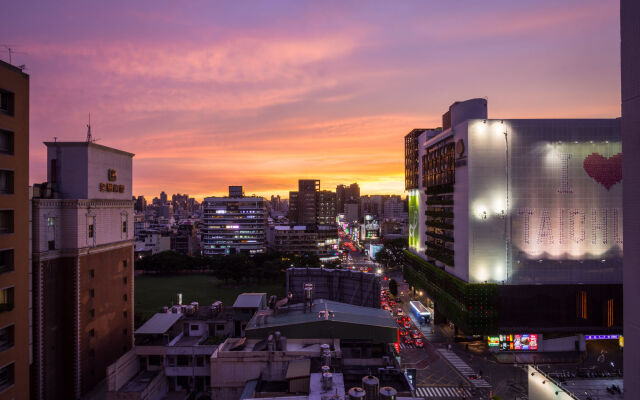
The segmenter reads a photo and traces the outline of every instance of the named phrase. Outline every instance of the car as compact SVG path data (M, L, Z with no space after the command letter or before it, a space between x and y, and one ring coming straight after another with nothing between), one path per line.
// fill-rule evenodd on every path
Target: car
M402 338L404 344L407 345L413 344L413 341L409 335L405 336L404 335L403 340Z
M410 329L411 328L411 324L408 322L404 321L403 323L403 327L407 329Z
M404 316L404 312L403 312L402 308L398 307L396 310L396 314L399 316Z
M399 329L399 335L404 337L405 336L409 333L404 329Z
M416 330L412 330L411 333L411 337L415 339L421 338L422 336L420 332Z
M416 340L415 338L415 343L414 343L417 348L423 348L424 346L424 342L422 338L417 338Z

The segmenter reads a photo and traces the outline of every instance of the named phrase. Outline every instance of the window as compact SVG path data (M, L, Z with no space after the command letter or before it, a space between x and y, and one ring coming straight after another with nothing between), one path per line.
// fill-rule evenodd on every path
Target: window
M127 260L125 260L127 259L123 260L123 267L126 268L127 266Z
M577 317L580 319L587 319L587 292L585 291L580 291L577 295Z
M122 232L125 233L127 232L127 223L128 222L124 221L122 223Z
M189 366L189 357L184 355L178 355L177 358L177 365L180 366Z
M94 298L95 297L95 293L94 289L90 289L89 294L91 298Z
M13 116L14 114L14 105L15 97L14 93L4 90L0 89L0 113L7 114Z
M167 363L169 367L174 367L176 362L175 358L177 358L174 356L168 356L167 359Z
M216 324L215 329L217 331L223 331L225 327L224 328L224 324Z
M14 384L14 362L8 365L0 368L0 391L6 389Z
M94 278L95 276L95 271L94 269L90 269L89 272L89 274L90 278Z
M89 224L88 229L88 236L89 238L93 238L94 236L94 224L92 223L93 224Z
M14 287L4 288L4 289L0 290L0 312L9 311L13 309L14 305Z
M89 312L91 318L94 318L95 316L95 309L91 309Z
M0 194L14 194L14 171L6 170L0 170Z
M200 367L204 366L204 357L201 356L197 356L196 359L196 366Z
M93 329L92 328L89 332L89 336L91 337L95 337L95 330Z
M95 350L93 349L89 349L88 356L89 354L89 359L94 359L95 357Z
M148 358L148 365L153 366L160 366L162 363L162 356L156 355L150 355Z
M606 305L606 320L607 318L606 325L608 327L612 327L614 323L614 300L612 299L608 299Z
M55 226L55 217L48 217L47 220L47 226L51 227Z
M123 297L123 301L126 302L127 300L127 294L124 294Z
M0 154L10 155L14 155L14 136L13 132L5 130L0 129Z
M14 249L8 249L6 250L0 250L0 274L2 273L9 272L14 270Z
M124 330L123 328L123 336L127 336L128 332L129 331L125 328Z
M191 331L195 331L199 330L199 325L193 324L194 325L190 325L190 329Z
M0 234L8 234L13 233L14 229L13 225L14 215L14 210L0 210Z
M48 250L55 250L55 240L49 240L48 243Z
M0 329L0 351L6 350L14 346L14 325L13 325Z
M123 318L126 319L127 319L127 311L123 311Z
M123 284L126 285L127 283L127 277L123 277L122 281L123 279Z

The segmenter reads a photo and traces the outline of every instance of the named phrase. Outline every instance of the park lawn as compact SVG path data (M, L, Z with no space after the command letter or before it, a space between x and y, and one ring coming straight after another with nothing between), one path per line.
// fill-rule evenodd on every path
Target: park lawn
M255 283L254 282L237 285L231 281L226 285L211 275L203 274L192 274L188 275L136 275L134 284L135 292L135 322L137 327L156 313L160 311L163 306L170 306L177 303L177 293L183 293L183 304L189 304L193 301L197 301L202 305L210 305L214 302L220 300L226 305L232 305L238 294L246 292L265 292L269 295L276 295L283 298L285 291L285 285L277 282Z

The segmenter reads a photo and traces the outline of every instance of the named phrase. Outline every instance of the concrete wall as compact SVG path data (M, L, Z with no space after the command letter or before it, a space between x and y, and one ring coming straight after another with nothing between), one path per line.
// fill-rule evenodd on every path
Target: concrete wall
M303 302L303 288L305 283L313 283L313 298L330 300L362 306L380 308L380 299L381 283L380 278L374 274L354 271L336 270L317 268L288 268L286 282L286 291L293 294L292 304Z
M107 391L117 391L140 371L140 363L134 351L131 350L122 356L114 363L107 367Z
M636 240L640 237L640 170L640 158L634 154L640 146L640 3L636 0L622 0L620 13L621 23L622 127L623 152L628 154L623 158L623 175L625 180L624 201L625 222L624 227L624 235L634 241L631 246L627 246L624 253L624 325L625 344L624 370L627 377L640 377L640 312L640 292L634 283L640 282L640 246L634 245ZM625 379L625 398L632 399L640 398L640 379Z
M574 400L574 398L557 385L548 379L532 367L528 366L527 374L528 382L528 400Z
M54 183L51 168L51 160L56 159L56 172L54 188L62 198L71 199L125 199L130 200L132 196L132 154L92 143L80 142L47 142L47 169L48 182ZM115 191L100 190L100 183L125 186L123 192ZM116 170L116 180L109 180L108 169Z

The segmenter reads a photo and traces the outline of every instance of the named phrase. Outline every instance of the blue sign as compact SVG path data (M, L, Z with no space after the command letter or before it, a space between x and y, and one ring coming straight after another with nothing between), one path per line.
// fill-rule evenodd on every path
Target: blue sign
M619 335L585 335L585 340L617 340L619 339Z

